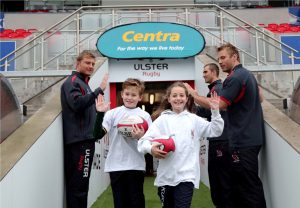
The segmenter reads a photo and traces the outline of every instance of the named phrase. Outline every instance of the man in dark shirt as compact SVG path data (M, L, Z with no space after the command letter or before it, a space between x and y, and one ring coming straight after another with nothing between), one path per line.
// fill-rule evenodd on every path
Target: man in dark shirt
M64 150L64 161L66 185L66 200L68 208L87 208L88 191L89 187L89 181L95 147L95 141L100 138L94 138L93 133L93 129L96 117L95 100L99 94L103 94L103 90L105 89L108 77L109 76L105 75L100 86L93 91L89 87L88 82L90 77L94 71L95 57L90 51L84 51L77 57L76 66L76 71L73 71L63 84L61 88L61 98L62 114L63 128Z
M265 208L266 206L262 183L258 175L258 155L265 138L264 131L263 113L262 111L260 90L253 74L246 69L241 65L238 51L236 47L228 43L218 47L218 57L219 63L223 71L229 74L223 83L223 87L220 93L220 109L227 109L228 117L228 128L229 147L231 155L231 164L230 168L232 172L231 177L234 184L234 193L235 207L240 208ZM195 99L195 102L204 107L209 108L208 98L201 96L187 84L186 85L192 95Z
M229 170L231 156L229 153L228 143L227 128L227 115L226 111L220 111L221 115L224 121L224 129L222 135L218 137L210 138L206 138L209 140L208 157L208 170L210 186L211 196L214 205L218 208L228 207L232 207L232 201L231 197L232 191L232 184L230 176L230 168ZM209 63L204 66L203 73L203 77L206 83L209 83L208 87L209 91L206 97L211 97L211 94L215 92L218 94L221 92L222 86L222 81L219 77L219 67L214 63ZM196 112L197 115L206 118L209 122L211 118L211 110L197 105Z

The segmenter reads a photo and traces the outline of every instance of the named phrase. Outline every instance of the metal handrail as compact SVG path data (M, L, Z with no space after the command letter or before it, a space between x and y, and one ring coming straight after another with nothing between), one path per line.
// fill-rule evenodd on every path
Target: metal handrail
M201 26L190 23L190 25L193 25L195 29L196 28L199 28L203 30L209 34L209 35L213 36L218 39L219 39L220 43L221 41L219 38L219 37L212 33L208 30L205 28L201 27ZM248 55L250 57L254 59L256 59L256 57L244 50L238 47L236 48L243 53ZM260 59L259 62L265 65L266 65L268 64L262 61Z
M273 37L263 31L260 30L255 27L254 27L250 24L242 19L238 17L237 16L230 13L221 7L217 5L214 5L218 8L224 12L228 15L234 17L236 19L237 19L242 22L246 25L248 25L252 28L258 32L263 34L267 36L269 38L270 38L276 42L286 47L294 52L298 53L299 52L295 49L287 45L286 44L279 41Z
M197 8L202 7L200 8L210 7L217 8L220 12L213 10L211 10L218 14L221 14L220 18L225 18L231 21L226 16L222 15L222 12L233 18L237 19L239 21L244 23L247 27L251 27L253 29L257 32L270 39L276 43L279 44L292 51L291 53L288 52L274 44L269 42L269 41L264 39L266 42L273 46L277 49L280 50L294 58L293 52L298 52L298 51L287 45L279 41L265 32L255 27L238 17L226 11L226 10L215 4L179 4L175 5L142 5L130 6L126 5L114 6L84 6L78 9L55 24L28 42L18 48L14 51L8 54L0 60L1 62L7 59L7 58L23 49L25 47L33 43L40 38L50 31L55 31L48 35L44 40L48 39L50 37L55 34L55 32L59 30L57 26L83 11L86 9L111 9L111 12L104 12L110 14L115 14L116 9L129 9L127 8L136 9L145 9L149 10L149 17L151 20L151 14L154 14L158 11L153 11L153 9L158 8L170 8L179 9L177 8L185 9L186 19L188 16L187 12L191 12L187 8ZM29 49L14 58L15 59L29 50L35 46L40 43L34 44L30 49ZM82 41L77 41L74 47L79 45ZM249 30L242 26L245 29L252 34L254 34ZM72 19L67 25L74 21ZM112 17L113 23L113 27L115 22ZM222 39L222 33L221 36L221 42L223 42ZM168 12L174 12L173 10ZM44 68L42 66L38 68ZM187 19L183 21L188 21ZM195 12L195 10L192 11ZM163 12L166 13L166 11Z
M64 51L63 51L59 54L55 56L46 62L44 65L47 65L54 60L63 54L76 47L77 45L78 44L74 44L74 45L70 47ZM81 43L88 39L92 36L98 32L99 32L105 28L111 25L113 23L108 24L108 25L93 32L88 36L78 42L79 46L80 44ZM41 66L36 69L35 70L35 71L39 70L42 66ZM117 18L117 21L121 19L120 17L118 20Z
M46 33L52 30L50 29L43 32L43 33L37 36L33 39L25 44L21 46L17 49L4 57L0 60L0 62L4 60L6 58L17 52L22 49L27 45L29 45L32 43L30 42L35 42L35 39L40 39L38 38L42 36L41 35ZM53 33L53 30L50 35L49 35L45 38L42 40L44 41L53 36L57 31L62 31L59 29L61 29L66 26L70 24L73 20L68 23L58 28L55 28ZM24 51L20 53L12 59L9 61L15 60L19 57L27 52L36 46L40 44L39 41L38 43L34 43L31 47ZM4 64L2 65L0 65L1 67L6 65Z
M26 46L32 43L42 36L55 28L55 27L63 22L68 19L82 9L80 8L78 9L66 17L62 20L50 27L40 34L38 35L34 38L28 42L24 44L18 48L14 51L8 54L1 59L0 62L17 52L24 48Z

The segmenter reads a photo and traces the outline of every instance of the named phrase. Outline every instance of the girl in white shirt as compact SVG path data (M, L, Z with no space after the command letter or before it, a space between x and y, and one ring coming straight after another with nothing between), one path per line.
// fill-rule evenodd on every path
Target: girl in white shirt
M155 157L159 159L159 163L157 171L157 176L153 185L158 186L158 194L162 203L162 208L173 208L175 207L186 208L190 207L194 188L199 188L200 176L200 164L199 160L200 140L203 137L215 137L220 136L223 130L224 123L219 113L219 99L216 94L212 95L210 102L212 114L211 123L188 111L191 101L188 96L188 91L182 82L175 82L167 89L166 96L160 107L161 114L152 124L146 133L138 142L138 151L151 154ZM168 136L172 135L175 145L175 151L168 153L160 149L160 144L156 142L151 142L152 139L159 138L166 135Z

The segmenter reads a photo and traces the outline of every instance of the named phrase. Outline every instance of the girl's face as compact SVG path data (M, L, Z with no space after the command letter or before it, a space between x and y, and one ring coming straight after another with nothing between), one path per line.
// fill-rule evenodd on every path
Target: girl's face
M173 87L171 90L170 96L168 97L168 101L171 105L172 107L172 111L176 112L177 113L181 113L185 108L188 98L187 96L184 88L177 86L178 87Z
M127 87L121 92L121 96L123 100L124 106L128 108L136 108L139 101L141 101L142 97L143 96L140 96L138 88L134 87Z

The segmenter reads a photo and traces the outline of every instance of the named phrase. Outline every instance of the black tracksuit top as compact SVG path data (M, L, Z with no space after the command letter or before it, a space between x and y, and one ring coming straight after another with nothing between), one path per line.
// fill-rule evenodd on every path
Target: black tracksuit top
M93 130L96 117L95 100L100 93L103 94L103 90L99 87L93 92L88 85L89 77L86 77L82 74L76 71L74 71L66 80L63 84L61 88L61 105L62 109L63 131L64 144L70 144L87 140L95 140L93 134Z

